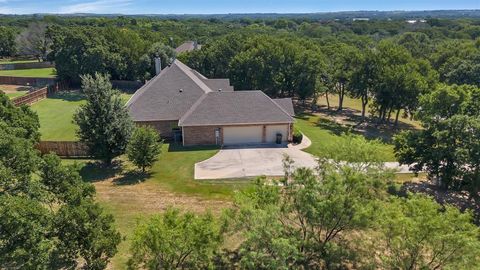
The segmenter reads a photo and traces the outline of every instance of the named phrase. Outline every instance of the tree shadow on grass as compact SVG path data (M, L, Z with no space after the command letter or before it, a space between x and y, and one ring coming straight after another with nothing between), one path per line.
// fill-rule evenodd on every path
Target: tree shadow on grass
M48 96L48 98L53 99L61 99L67 101L74 102L81 101L85 99L85 96L78 90L72 90L70 91L61 91L53 94Z
M114 177L122 172L122 165L121 161L115 161L109 166L107 166L101 162L97 161L92 161L94 162L89 162L84 165L80 170L80 174L85 181L90 182L98 182L106 180Z
M143 182L151 177L151 173L149 172L144 172L133 170L126 172L120 177L113 180L114 185L134 185Z

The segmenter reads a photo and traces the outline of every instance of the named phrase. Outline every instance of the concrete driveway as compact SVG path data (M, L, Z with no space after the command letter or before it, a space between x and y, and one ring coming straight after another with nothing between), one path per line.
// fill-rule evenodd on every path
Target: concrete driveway
M311 141L304 135L301 145L284 145L280 146L274 145L259 145L235 147L227 147L221 150L214 156L204 161L195 164L194 175L195 179L221 179L236 178L255 177L264 175L267 176L284 176L282 161L286 153L296 162L292 165L296 168L300 167L315 168L317 165L316 157L301 150L311 145ZM408 165L401 165L397 162L384 162L385 168L395 170L399 173L410 173Z
M225 148L221 150L214 156L204 161L195 164L195 179L218 179L235 178L254 177L263 175L270 176L280 176L284 175L282 163L285 154L289 155L295 162L293 167L304 167L315 168L317 163L314 157L294 146L272 146L259 145L255 146L249 146Z

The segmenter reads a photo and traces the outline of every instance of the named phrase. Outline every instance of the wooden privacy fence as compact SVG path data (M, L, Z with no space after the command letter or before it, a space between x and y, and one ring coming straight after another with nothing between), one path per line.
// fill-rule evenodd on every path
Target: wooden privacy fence
M0 84L19 85L28 85L32 86L43 87L47 85L54 85L57 79L53 78L48 78L30 77L26 77L4 76L0 76Z
M84 143L75 141L42 141L35 147L43 154L54 153L61 157L89 157L88 151L88 147Z
M38 101L46 98L48 93L48 87L46 87L30 92L27 94L12 99L13 104L16 106L26 105L30 105Z

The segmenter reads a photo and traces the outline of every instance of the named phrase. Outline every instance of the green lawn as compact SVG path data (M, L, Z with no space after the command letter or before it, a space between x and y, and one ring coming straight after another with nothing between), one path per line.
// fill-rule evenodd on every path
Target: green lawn
M29 92L27 91L18 91L14 92L6 93L6 96L10 98L10 99L21 96Z
M38 69L32 69L12 70L0 70L0 76L7 76L26 77L36 77L49 78L53 78L57 75L56 74L55 68L42 68Z
M8 64L25 63L32 63L37 62L39 61L34 59L28 60L17 60L5 59L1 59L0 62L0 64Z
M304 150L305 151L314 155L321 157L325 156L325 152L330 149L332 145L345 139L339 135L349 130L347 128L332 122L330 120L324 119L316 115L305 115L297 117L296 124L295 123L296 128L306 135L312 142L311 146ZM384 161L396 161L393 149L393 145L387 144L381 144L378 150L380 155Z
M77 140L76 135L76 130L77 126L72 122L73 116L79 106L85 102L82 94L76 91L70 92L60 92L46 99L40 101L32 105L31 108L39 115L41 138L43 140L58 141L73 141ZM122 93L122 99L126 101L132 96L129 94Z

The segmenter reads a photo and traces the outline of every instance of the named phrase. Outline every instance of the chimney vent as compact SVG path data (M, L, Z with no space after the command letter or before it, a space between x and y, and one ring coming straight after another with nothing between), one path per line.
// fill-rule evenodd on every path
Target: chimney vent
M183 91L183 89L179 89L179 92L182 93Z
M161 71L161 60L159 56L158 58L158 54L155 58L155 71L157 76Z

